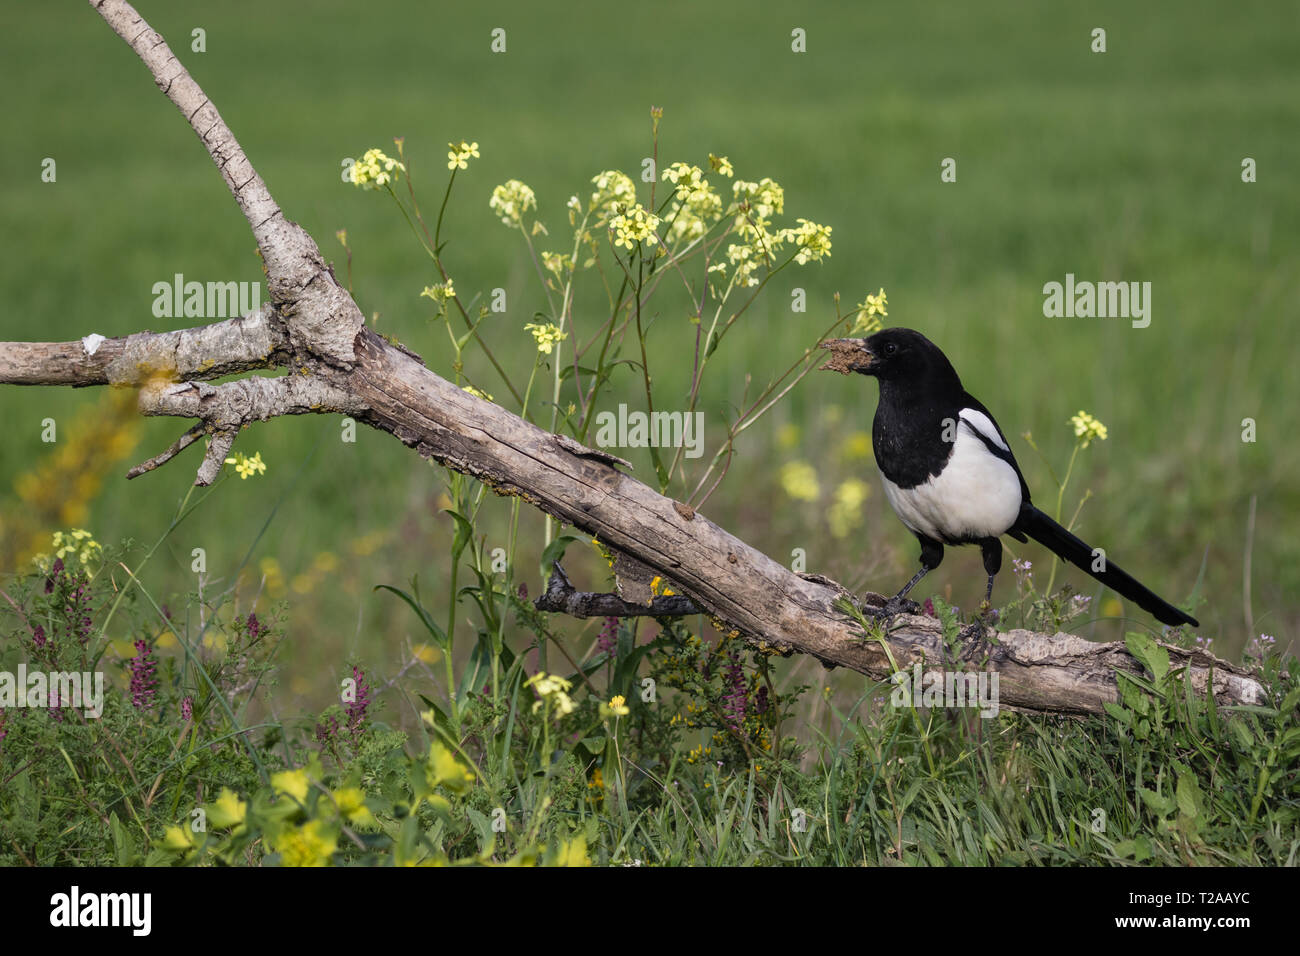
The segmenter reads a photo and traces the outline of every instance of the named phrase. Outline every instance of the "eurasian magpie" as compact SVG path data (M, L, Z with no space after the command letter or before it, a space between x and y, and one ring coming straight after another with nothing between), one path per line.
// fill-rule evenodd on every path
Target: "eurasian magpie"
M898 516L921 543L920 570L884 608L889 615L906 606L905 597L928 572L941 565L945 545L979 545L988 579L984 607L989 607L995 577L1002 563L1001 535L1006 534L1022 542L1031 537L1167 625L1199 624L1193 617L1173 607L1032 504L1027 484L1003 434L987 408L965 390L956 371L942 351L922 334L908 328L889 328L864 339L835 339L820 343L833 354L822 369L873 376L878 380L880 396L872 427L873 450L887 497Z

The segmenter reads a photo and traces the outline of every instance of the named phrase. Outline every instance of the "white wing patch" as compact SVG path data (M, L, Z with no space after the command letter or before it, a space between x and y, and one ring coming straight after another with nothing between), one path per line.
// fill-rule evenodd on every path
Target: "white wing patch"
M1002 535L1016 522L1022 503L1022 494L1018 475L1010 464L991 453L980 438L960 427L952 452L941 473L916 487L903 489L881 476L887 498L902 521L909 529L932 539L949 542ZM966 409L959 414L965 424L989 436L996 445L1006 448L988 417L974 410Z
M967 408L960 411L959 418L994 445L1006 451L1011 450L999 434L998 430L990 418L982 412L971 408Z

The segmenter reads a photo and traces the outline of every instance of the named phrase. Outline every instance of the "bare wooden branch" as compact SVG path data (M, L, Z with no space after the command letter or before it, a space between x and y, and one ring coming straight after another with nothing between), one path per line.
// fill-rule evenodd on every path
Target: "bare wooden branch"
M137 468L146 470L168 460L203 433L210 437L198 483L212 481L240 427L286 413L342 412L392 434L420 454L525 500L671 582L683 603L657 606L700 610L757 645L811 656L886 681L896 666L948 667L941 626L935 619L903 614L890 621L881 640L868 635L835 606L845 589L823 577L794 573L711 522L702 512L663 496L616 468L621 460L543 430L433 374L417 357L365 329L361 312L327 267L310 235L285 218L212 104L163 42L124 0L89 0L136 52L203 141L253 230L265 263L273 307L254 317L178 332L66 344L0 344L0 381L21 384L128 384L139 386L141 412L197 418L200 423L165 452ZM1045 713L1101 713L1105 702L1118 700L1115 671L1141 672L1121 643L1098 644L1070 635L1016 630L998 635L986 666L999 674L1001 705ZM1165 644L1175 667L1185 666L1195 688L1225 704L1267 704L1264 688L1244 670L1206 654ZM561 577L553 598L566 612L605 613L610 595L580 595ZM211 387L201 380L268 365L291 368L282 379L253 378Z
M133 479L149 472L169 461L204 434L206 429L202 423L192 427L163 452L137 465L128 471L126 475L126 479Z
M546 591L534 601L534 607L541 611L562 613L578 618L599 617L631 617L635 616L674 617L703 613L691 600L679 595L655 597L649 604L632 603L613 593L579 592L574 589L558 561L553 564Z
M49 343L5 343L0 352L0 383L27 385L138 385L151 378L169 378L174 381L219 378L245 371L285 365L289 357L287 332L269 303L246 315L200 327L161 333L143 332L120 338L107 338L92 332L77 342Z

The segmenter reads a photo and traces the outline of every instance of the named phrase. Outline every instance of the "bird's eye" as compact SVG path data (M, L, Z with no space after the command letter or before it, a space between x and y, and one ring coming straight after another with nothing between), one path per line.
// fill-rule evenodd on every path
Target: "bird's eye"
M888 343L885 348L886 354L894 354L897 350L897 346L893 343Z

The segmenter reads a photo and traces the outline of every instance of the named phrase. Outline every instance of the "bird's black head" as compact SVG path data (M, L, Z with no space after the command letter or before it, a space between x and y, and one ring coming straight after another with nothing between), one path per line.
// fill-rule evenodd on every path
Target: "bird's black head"
M959 384L958 377L950 362L940 349L919 332L905 328L890 328L878 332L865 339L835 339L822 342L820 346L831 351L831 357L821 368L845 373L856 372L876 377L883 383L931 382L948 379Z

